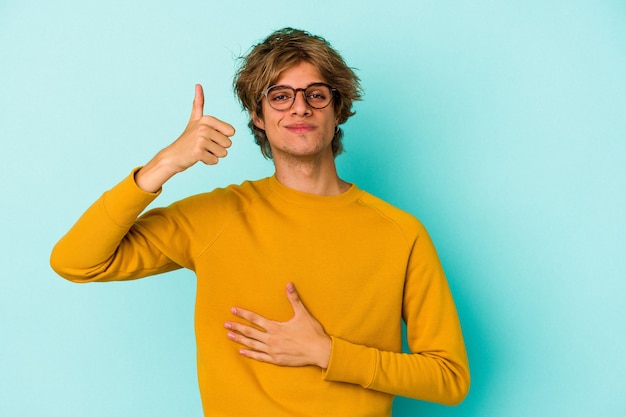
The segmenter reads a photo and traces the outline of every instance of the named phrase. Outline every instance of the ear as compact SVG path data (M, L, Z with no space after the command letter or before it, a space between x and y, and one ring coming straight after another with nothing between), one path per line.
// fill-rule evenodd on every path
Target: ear
M256 112L252 111L250 111L250 116L253 123L256 127L262 130L265 130L265 126L264 121L261 117L258 116Z

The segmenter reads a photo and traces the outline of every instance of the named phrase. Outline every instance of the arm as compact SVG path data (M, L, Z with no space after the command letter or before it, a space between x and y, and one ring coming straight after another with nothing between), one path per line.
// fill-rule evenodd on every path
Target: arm
M110 190L106 192L87 209L66 235L62 237L53 249L50 260L52 268L61 276L75 282L104 281L130 279L157 273L176 268L154 248L135 230L131 231L136 219L149 203L155 199L158 193L147 193L136 186L132 174Z
M291 366L317 365L324 370L324 380L356 384L366 388L402 396L451 405L460 403L467 394L469 387L469 368L459 321L451 295L433 246L426 234L416 242L409 264L405 285L403 307L410 353L390 352L353 343L347 340L332 336L330 345L325 341L329 338L322 327L300 302L298 297L288 296L294 310L294 318L288 322L278 323L243 309L235 308L232 313L264 330L235 322L226 323L228 338L244 346L239 352L244 356L273 364Z
M448 284L434 246L424 230L415 241L409 260L405 280L403 300L403 318L406 324L409 353L388 352L359 345L337 338L333 338L333 349L328 370L325 375L326 380L354 383L369 388L397 395L449 405L456 405L464 399L469 389L470 382L469 365L458 315Z
M227 154L226 149L232 144L228 136L234 134L234 127L212 117L203 115L204 97L202 87L197 84L191 116L186 128L179 138L160 152L142 168L107 192L90 207L53 249L50 262L53 269L65 278L79 282L131 279L179 268L178 264L165 256L162 251L150 244L139 228L134 226L138 216L158 194L163 184L176 173L181 172L199 161L212 165Z

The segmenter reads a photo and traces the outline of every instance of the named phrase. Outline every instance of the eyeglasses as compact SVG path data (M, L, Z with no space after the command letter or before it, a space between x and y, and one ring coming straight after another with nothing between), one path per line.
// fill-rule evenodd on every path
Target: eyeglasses
M314 83L304 88L295 89L289 86L283 85L277 85L271 86L266 90L265 95L269 105L274 109L280 111L284 111L290 109L295 101L297 92L302 92L307 105L314 109L321 109L325 108L331 103L337 90L324 83Z

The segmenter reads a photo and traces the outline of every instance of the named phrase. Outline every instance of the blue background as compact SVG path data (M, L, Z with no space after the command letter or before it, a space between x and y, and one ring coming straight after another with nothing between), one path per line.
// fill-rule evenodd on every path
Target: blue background
M177 1L79 0L59 2L0 0L1 275L0 280L0 416L201 416L196 378L193 326L194 276L187 270L130 283L75 285L56 277L47 264L51 247L94 199L177 137L188 120L195 83L203 83L207 97L205 111L231 123L238 129L230 156L216 167L197 166L172 180L156 203L162 205L185 196L235 182L272 174L272 165L261 156L246 127L247 120L230 91L236 57L277 27L294 26L325 36L358 71L366 91L365 100L356 105L357 115L345 125L347 152L337 159L341 176L419 217L433 236L453 290L464 329L473 376L471 391L464 404L453 408L403 399L396 400L394 416L626 416L626 325L626 243L626 3L619 0L557 1L319 1L304 3L280 1Z

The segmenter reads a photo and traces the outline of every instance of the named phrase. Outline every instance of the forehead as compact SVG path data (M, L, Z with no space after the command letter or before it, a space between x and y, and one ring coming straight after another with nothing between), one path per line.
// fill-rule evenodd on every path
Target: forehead
M320 72L316 66L308 62L301 62L286 69L279 73L276 84L287 85L294 87L305 87L312 83L321 82L326 82L320 73Z

